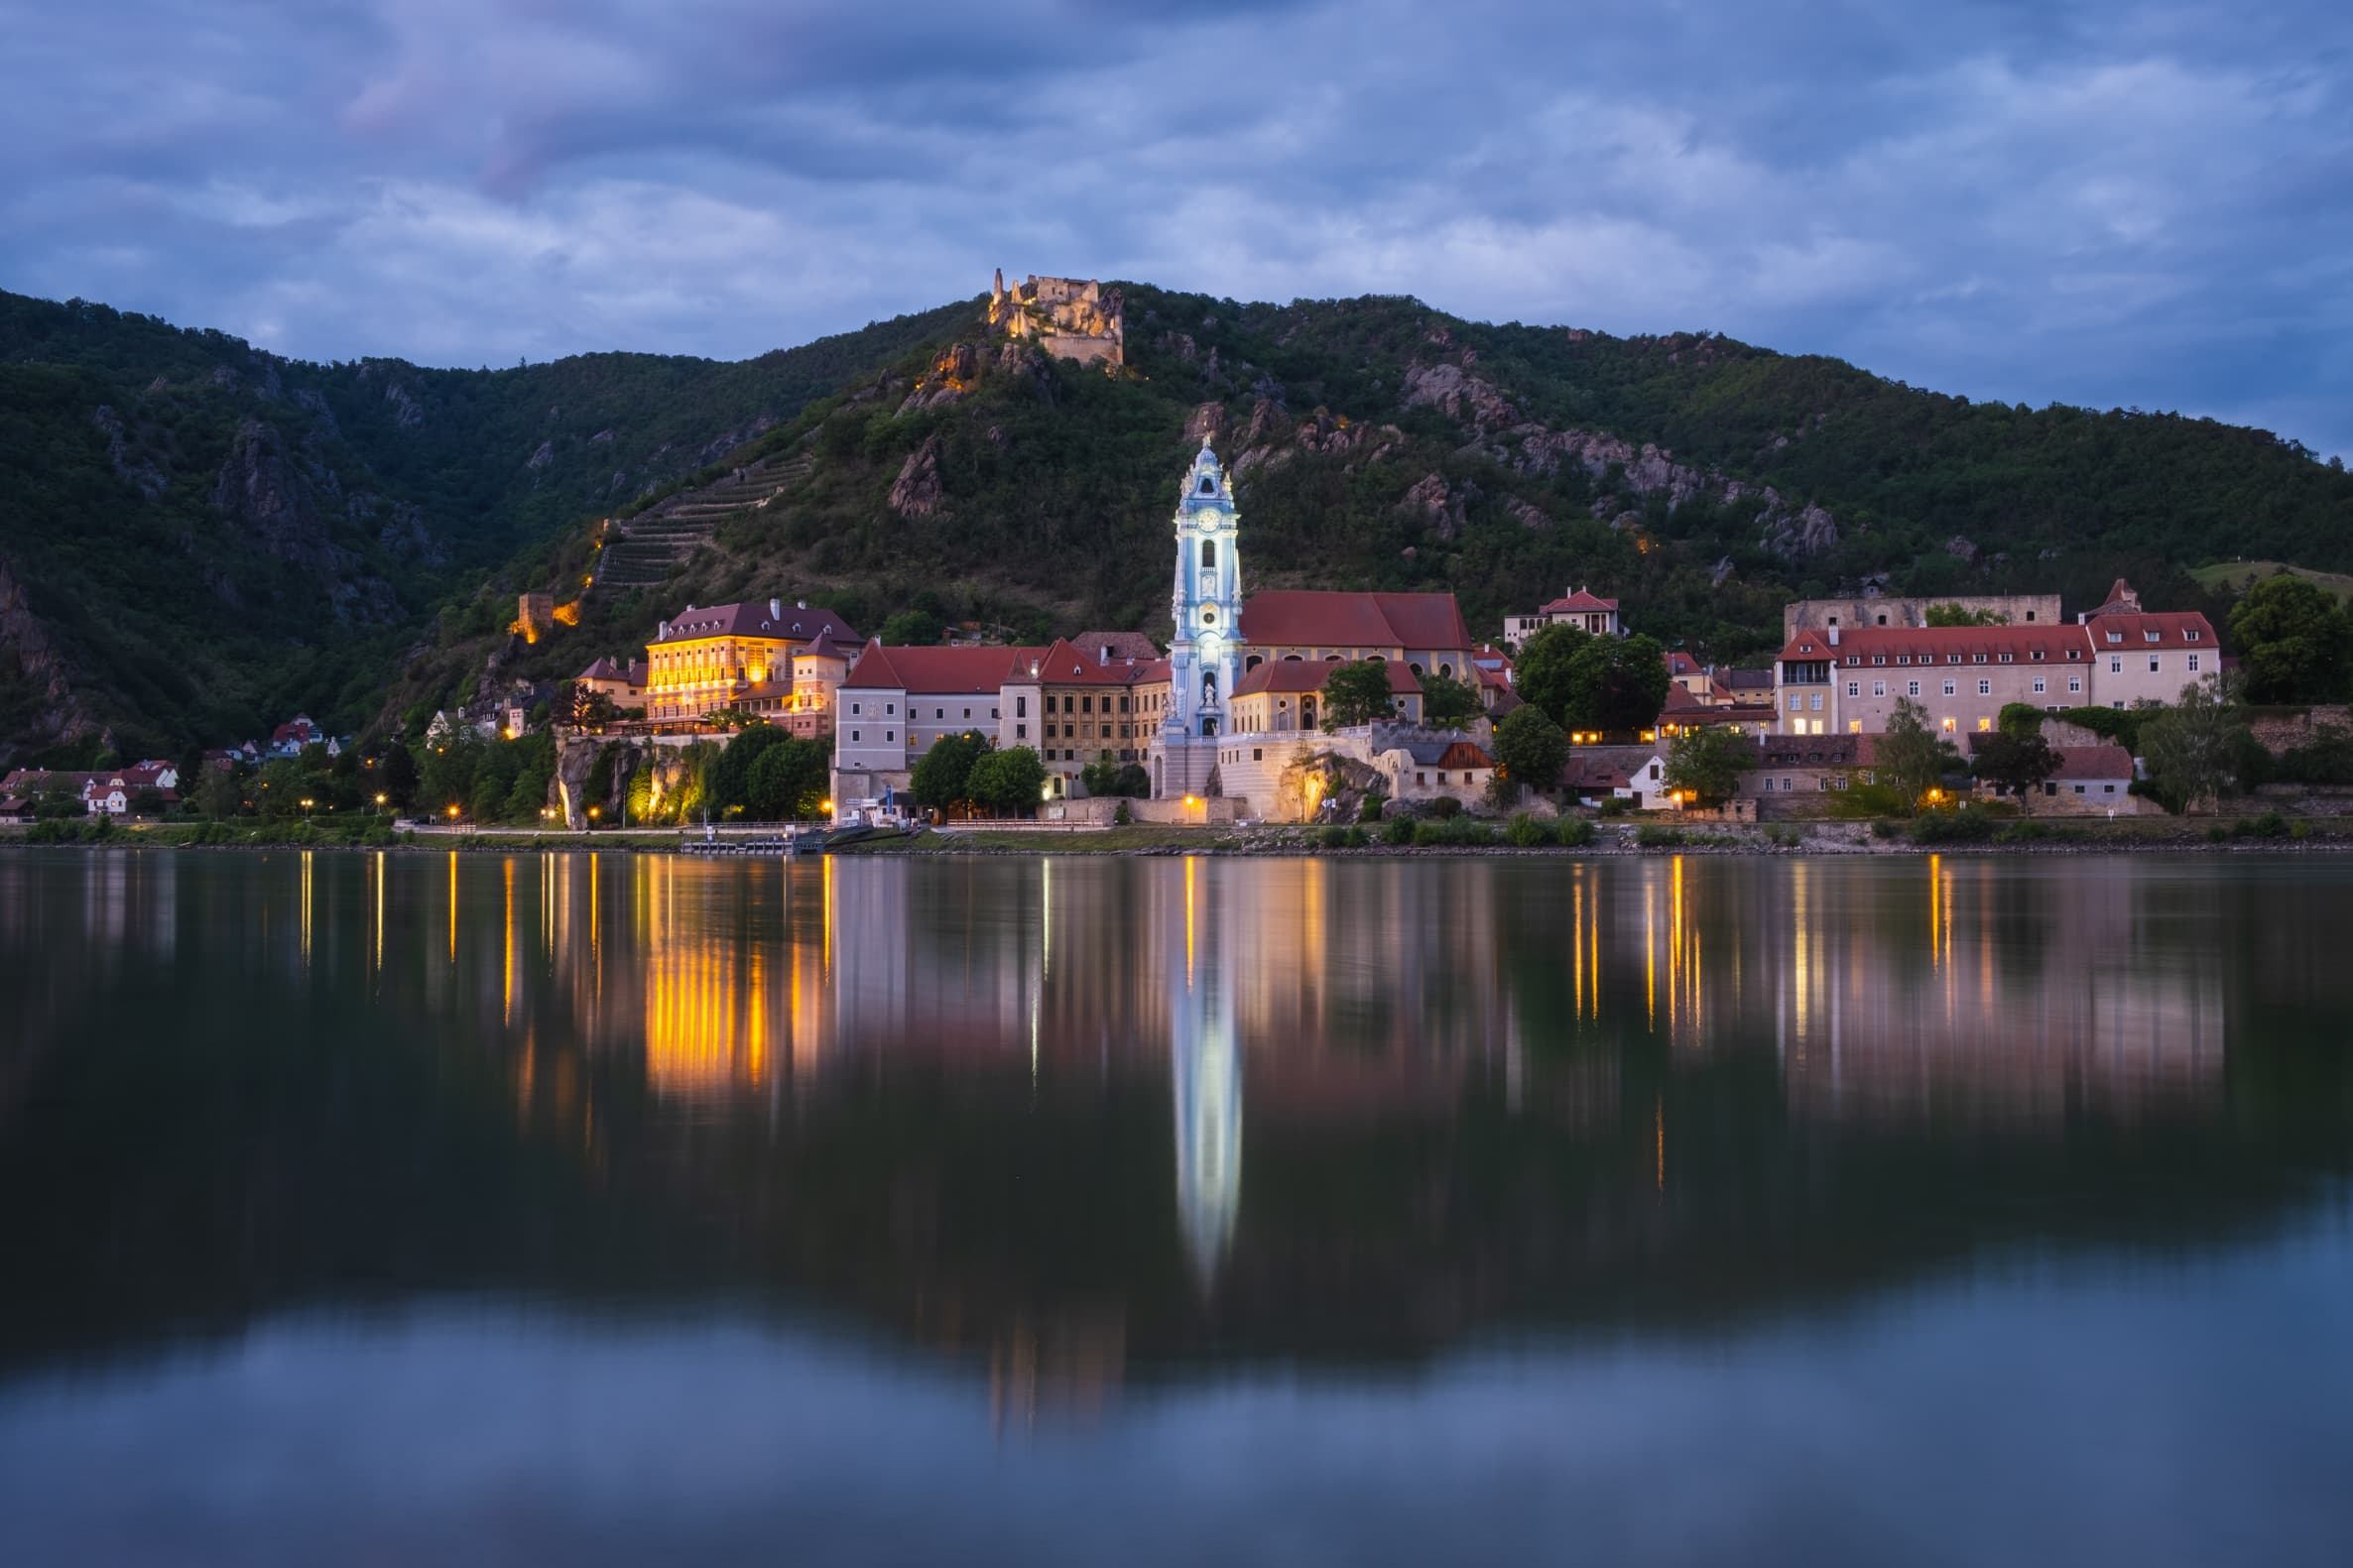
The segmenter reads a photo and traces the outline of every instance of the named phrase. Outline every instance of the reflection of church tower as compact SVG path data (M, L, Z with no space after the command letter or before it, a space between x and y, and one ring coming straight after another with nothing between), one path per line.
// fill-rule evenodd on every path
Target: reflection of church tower
M1214 764L1215 738L1225 732L1228 699L1239 667L1241 592L1237 541L1238 520L1226 475L1206 439L1188 471L1175 521L1176 555L1172 609L1175 632L1170 657L1171 699L1160 737L1164 766L1159 791L1164 796L1190 792L1203 786Z
M1181 984L1172 973L1171 1056L1176 1149L1176 1193L1180 1230L1196 1284L1205 1289L1214 1282L1232 1243L1241 1189L1243 1088L1242 1067L1235 1034L1231 982L1214 921L1196 910L1198 860L1188 856L1184 862L1185 896Z

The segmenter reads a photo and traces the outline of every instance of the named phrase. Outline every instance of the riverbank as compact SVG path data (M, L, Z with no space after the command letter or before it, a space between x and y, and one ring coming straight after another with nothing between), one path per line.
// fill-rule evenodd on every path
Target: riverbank
M2353 850L2353 818L2286 818L2270 812L2261 817L2187 820L2167 817L2046 820L1953 814L1897 820L1686 825L1626 820L1593 822L1589 841L1562 842L1548 822L1542 842L1514 842L1508 824L1462 819L1441 834L1422 833L1412 842L1390 842L1380 823L1339 826L1275 825L1195 827L1139 824L1084 831L1017 827L935 830L839 846L829 853L862 856L1122 855L1127 856L1497 856L2056 854ZM296 823L242 830L224 823L113 826L101 835L64 839L0 828L0 848L316 850L441 854L582 852L684 855L701 842L672 831L388 831L354 834Z

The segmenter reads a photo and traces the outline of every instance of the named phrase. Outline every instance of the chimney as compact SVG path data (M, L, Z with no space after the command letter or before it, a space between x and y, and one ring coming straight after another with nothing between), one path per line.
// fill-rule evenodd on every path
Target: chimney
M1032 658L1029 663L1029 673L1032 678L1037 678L1040 668L1040 663L1038 659Z
M665 619L659 625L658 640L667 640L670 635L670 623Z
M797 607L805 612L807 608L806 599L797 600Z
M1834 619L1827 629L1827 640L1830 647L1834 649L1839 646L1840 636L1840 629Z
M1099 655L1098 663L1102 666L1108 666L1111 650L1108 645L1104 645L1099 648Z
M782 617L781 599L773 598L769 601L770 617L772 621L781 621Z

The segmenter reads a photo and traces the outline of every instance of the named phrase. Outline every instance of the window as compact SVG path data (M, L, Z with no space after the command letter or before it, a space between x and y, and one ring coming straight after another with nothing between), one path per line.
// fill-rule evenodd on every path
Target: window
M1252 750L1252 760L1255 762L1263 761L1263 749L1254 747Z
M1418 785L1426 784L1426 775L1418 771L1415 777Z
M1781 781L1781 784L1783 792L1791 792L1794 788L1794 783L1792 779L1788 777L1784 777Z
M1026 716L1026 696L1017 696L1016 703L1016 709L1017 717Z
M1982 733L1990 732L1992 728L1992 718L1985 716L1980 716L1977 721L1977 732Z
M1883 654L1873 656L1873 665L1878 666L1885 665L1887 662L1887 657Z
M886 716L895 716L896 710L896 703L886 703Z
M1953 732L1957 726L1954 718L1946 715L1941 722L1941 729L1947 733Z
M2151 655L2149 661L2149 669L2152 674L2161 672L2161 665L2162 660L2161 656Z
M2081 794L2086 793L2086 785L2079 784L2072 785L2074 793Z
M1972 663L1983 664L1987 662L1986 654L1978 653L1972 656Z
M1217 564L1216 541L1212 540L1203 540L1200 544L1200 563L1203 569L1214 569ZM1203 487L1205 493L1209 488L1209 484L1205 479Z
M2123 640L2121 631L2109 630L2106 635L2106 640L2110 645L2120 644Z
M1956 695L1957 681L1948 679L1942 682L1942 695L1949 697Z
M1912 680L1907 683L1908 687L1908 696L1915 698L1920 697L1921 691L1921 683L1918 680Z
M1860 697L1860 683L1856 681L1848 681L1846 687L1846 695L1850 698Z
M2112 784L2103 784L2103 793L2112 794L2116 792L2116 785Z
M993 720L1000 718L1000 713L997 707L990 708L990 718Z
M2189 628L2184 631L2185 642L2195 643L2201 640L2200 632L2194 628Z
M859 743L862 739L860 730L852 729L850 738L853 744Z
M2187 668L2189 672L2194 673L2199 672L2201 665L2201 655L2193 653L2187 656Z
M1981 679L1977 683L1978 694L1982 696L1991 695L1991 680Z
M1662 775L1662 765L1655 763L1648 766L1648 777L1654 781L1658 781Z
M1874 680L1873 685L1873 696L1883 698L1887 695L1887 684L1885 680Z
M1815 711L1820 711L1823 706L1823 695L1819 692L1811 693L1810 708Z
M860 702L853 701L851 704L851 713L858 716L862 710Z
M970 707L965 707L962 711L963 718L969 720L972 715L972 711Z
M2040 649L2032 651L2030 657L2032 661L2037 663L2043 662L2045 656L2043 651Z
M1826 775L1817 776L1817 792L1826 792L1830 786L1829 780Z
M895 730L886 730L886 743L895 743L896 739Z
M1017 723L1016 728L1016 739L1027 739L1027 729L1026 724L1021 723Z
M2069 676L2068 687L2070 693L2080 693L2083 688L2082 676Z
M1861 731L1861 722L1859 719L1849 720L1849 733L1859 734Z
M2145 634L2145 642L2149 644L2157 644L2161 642L2161 634L2154 630L2147 630Z
M2035 694L2043 694L2046 689L2046 681L2038 676L2033 682L2032 688Z

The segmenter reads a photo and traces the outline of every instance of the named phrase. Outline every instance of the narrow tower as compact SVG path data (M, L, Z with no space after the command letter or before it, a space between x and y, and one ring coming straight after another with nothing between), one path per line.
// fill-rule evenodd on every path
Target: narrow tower
M1173 764L1180 750L1202 749L1213 757L1215 737L1226 732L1227 705L1240 663L1241 601L1236 513L1225 473L1206 439L1188 470L1175 518L1176 571L1173 599L1174 636L1171 653L1171 699L1161 738ZM1180 793L1198 784L1209 765L1185 773Z

